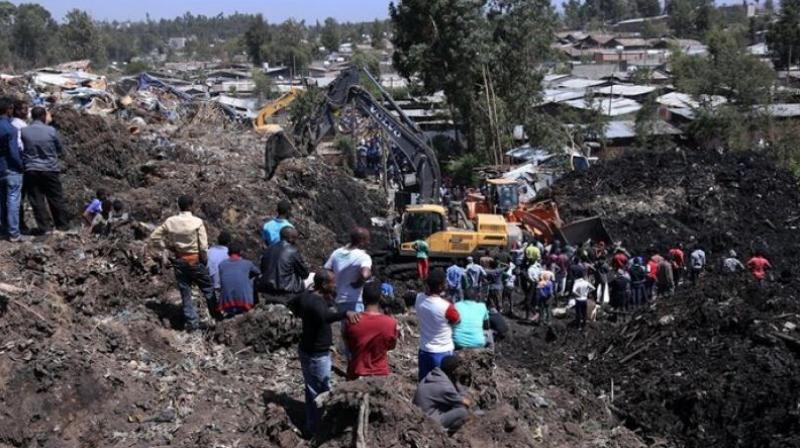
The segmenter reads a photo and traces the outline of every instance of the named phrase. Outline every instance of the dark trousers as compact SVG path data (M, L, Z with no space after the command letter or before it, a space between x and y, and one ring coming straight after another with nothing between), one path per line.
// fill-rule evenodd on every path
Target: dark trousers
M179 259L173 262L177 282L181 297L183 312L185 320L185 325L187 329L196 329L199 323L199 317L192 299L192 286L197 285L200 289L206 301L209 311L212 316L217 316L216 303L216 299L212 281L205 265L201 263L191 264Z
M588 300L579 301L581 300L576 300L575 303L576 319L576 323L579 328L583 328L586 324L587 318L587 314Z
M640 282L632 282L631 287L631 302L630 304L634 307L638 307L644 304L646 299L646 289L644 281Z
M29 171L24 174L24 183L30 196L31 205L32 205L35 219L38 227L43 230L48 230L52 228L48 214L52 216L52 221L56 228L61 229L66 229L68 224L62 185L60 179L60 174L56 172Z

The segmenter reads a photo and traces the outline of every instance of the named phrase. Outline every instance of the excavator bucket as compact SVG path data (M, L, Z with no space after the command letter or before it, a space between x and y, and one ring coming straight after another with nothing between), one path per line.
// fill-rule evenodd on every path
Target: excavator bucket
M576 221L562 227L560 230L561 235L566 243L572 245L578 245L590 239L594 242L602 241L607 244L612 244L611 237L599 216L596 216Z
M304 155L301 151L297 149L285 132L277 132L268 136L265 148L265 171L267 180L272 178L279 163L283 160L290 158L303 157Z

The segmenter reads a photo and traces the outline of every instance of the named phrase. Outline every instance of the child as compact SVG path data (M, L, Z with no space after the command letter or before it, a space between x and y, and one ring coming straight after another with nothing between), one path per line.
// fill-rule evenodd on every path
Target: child
M108 198L107 192L103 189L97 190L95 198L88 204L83 213L82 217L86 226L91 229L94 221L97 216L102 214L104 210L104 205Z

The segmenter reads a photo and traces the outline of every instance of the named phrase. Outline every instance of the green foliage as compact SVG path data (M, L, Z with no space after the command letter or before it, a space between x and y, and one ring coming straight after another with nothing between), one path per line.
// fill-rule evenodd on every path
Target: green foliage
M770 49L775 67L780 69L784 69L791 65L797 64L800 59L800 0L781 0L781 8L777 21L772 24L766 37L767 43Z
M277 30L273 33L272 38L269 43L266 44L261 48L267 59L272 65L283 65L291 68L296 72L301 72L306 69L312 60L313 48L305 39L305 24L290 19L278 25Z
M151 69L145 62L137 60L138 61L132 61L125 66L125 74L130 75L134 75L149 71Z
M338 22L334 19L329 17L325 20L323 28L322 28L320 37L321 43L327 50L331 52L338 51L341 41L341 31Z
M26 66L40 66L48 64L54 60L54 53L52 44L57 31L57 25L48 10L37 4L22 4L16 8L11 29L12 50L21 63Z
M384 39L385 26L384 22L377 19L371 24L370 33L371 41L373 48L378 49L385 49L385 37Z
M342 154L343 154L348 165L351 169L356 167L357 160L356 142L350 136L344 135L338 135L334 142L334 147Z
M100 32L95 26L89 14L79 10L75 9L68 12L66 16L66 23L59 29L59 38L66 58L74 60L90 59L95 62L101 61L105 61L106 57Z
M712 27L716 20L715 19L716 10L714 8L713 0L670 0L666 6L666 11L669 16L669 24L676 37L685 38L702 38Z
M252 63L259 66L266 61L266 55L264 51L265 46L269 41L269 31L262 15L258 14L252 19L250 25L245 33L243 37L245 47L249 58Z
M673 59L673 70L676 87L680 90L696 96L705 95L724 95L737 105L747 107L768 102L775 79L774 72L757 58L747 53L744 47L744 38L741 32L734 32L716 29L708 35L709 56L705 57L676 54Z
M478 180L475 169L482 165L485 161L480 158L478 154L472 153L468 153L452 161L445 166L445 170L448 175L452 177L454 182L459 185L477 185Z
M260 69L254 69L251 73L255 86L255 92L258 96L260 101L267 99L271 99L277 96L274 88L274 84L270 78Z
M296 129L301 129L304 125L305 121L309 119L319 107L324 99L324 94L320 89L312 88L308 88L300 93L293 103L289 106L288 111L289 118Z
M454 114L454 118L466 137L468 147L473 151L480 146L480 140L487 149L507 140L513 124L527 122L538 93L541 78L540 65L548 54L556 18L549 2L545 0L431 0L404 0L390 6L390 14L394 28L392 41L395 47L394 65L402 75L408 78L418 76L427 94L443 89Z

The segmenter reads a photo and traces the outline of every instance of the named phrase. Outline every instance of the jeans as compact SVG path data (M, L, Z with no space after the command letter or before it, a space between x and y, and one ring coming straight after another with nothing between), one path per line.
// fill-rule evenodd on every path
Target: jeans
M203 263L191 264L179 259L174 262L175 275L181 297L185 324L188 329L196 329L199 323L199 318L192 299L192 286L197 284L206 300L209 311L212 315L217 315L215 294L212 282L206 266Z
M315 401L316 397L322 393L330 390L330 382L332 365L330 352L306 353L299 349L299 354L304 382L306 418L306 432L309 436L315 433L321 417L321 411L316 405Z
M453 431L458 429L465 423L469 413L468 409L462 406L458 406L438 416L438 420L443 427L449 431Z
M437 353L432 353L421 350L418 351L418 381L422 381L428 373L435 368L440 366L443 359L453 354L452 351Z
M0 185L2 196L0 199L0 218L2 234L12 238L20 237L20 217L19 213L23 180L23 175L18 173L8 172L2 178Z

